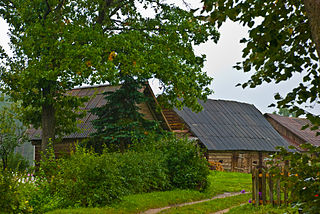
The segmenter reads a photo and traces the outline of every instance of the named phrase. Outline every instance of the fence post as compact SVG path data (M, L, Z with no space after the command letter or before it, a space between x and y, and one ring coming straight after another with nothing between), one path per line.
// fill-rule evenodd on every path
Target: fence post
M287 177L288 179L289 167L289 161L287 160L285 160L284 173L284 182L285 180L284 185L284 202L286 207L288 204L288 185L287 183L288 181Z
M268 177L269 185L269 190L270 204L272 204L274 206L273 191L273 176L270 172Z
M252 203L254 204L256 203L256 199L255 197L256 191L255 187L256 185L255 186L256 179L255 181L256 177L256 169L254 166L252 169Z
M276 184L277 198L277 205L280 206L281 205L281 201L280 186L280 178L278 178Z
M255 176L255 192L256 206L260 205L260 195L261 193L259 187L259 179L260 181L259 176L259 169L256 169Z
M262 201L263 205L266 205L266 194L267 196L266 191L266 174L265 170L262 170L261 168L262 178L261 176L262 182L261 181L262 185L261 192L262 194L261 193L262 198Z

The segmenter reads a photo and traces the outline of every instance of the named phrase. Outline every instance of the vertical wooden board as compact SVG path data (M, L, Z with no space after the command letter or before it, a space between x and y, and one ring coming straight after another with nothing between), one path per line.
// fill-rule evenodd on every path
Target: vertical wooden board
M256 176L255 168L252 168L252 202L253 204L255 200L256 201L255 195L256 197L256 191L255 187L256 185L255 186L256 178L255 180Z
M259 183L259 179L260 181L259 176L259 169L256 169L255 176L256 174L255 179L255 191L256 205L258 206L260 203L260 196L261 192L260 194Z
M232 152L231 161L231 171L235 171L235 169L237 166L237 156L236 158L237 154L236 152Z
M280 179L277 179L276 183L276 187L277 201L277 205L280 206L281 204L281 198L280 183Z
M268 179L269 183L268 181L269 186L268 184L269 187L269 191L270 205L271 203L274 207L274 203L273 190L274 192L273 187L273 175L271 174L270 173Z
M289 161L286 160L285 162L284 171L284 182L285 180L284 185L284 202L285 206L288 206L288 183L287 185L288 178L287 180L288 176L288 171L289 165Z
M261 190L262 196L263 205L266 205L266 195L267 197L266 188L266 173L264 169L262 172L262 179L261 177L262 181L262 186Z

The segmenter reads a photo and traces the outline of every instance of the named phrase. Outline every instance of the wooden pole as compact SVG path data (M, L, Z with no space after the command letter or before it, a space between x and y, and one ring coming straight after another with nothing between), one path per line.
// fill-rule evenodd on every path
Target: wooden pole
M269 180L269 190L270 204L272 204L274 206L273 190L273 175L269 173L268 182Z

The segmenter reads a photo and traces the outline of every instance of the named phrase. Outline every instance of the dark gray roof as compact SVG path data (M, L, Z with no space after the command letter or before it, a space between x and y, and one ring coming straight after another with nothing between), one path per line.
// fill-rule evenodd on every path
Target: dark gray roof
M92 86L77 88L71 90L67 92L69 95L81 97L87 96L90 97L90 100L84 104L84 109L87 110L86 116L83 118L79 119L79 124L77 125L78 127L81 131L73 133L70 134L63 137L65 139L79 139L88 137L89 135L95 131L92 125L91 121L97 118L96 117L96 116L89 112L90 109L104 105L106 102L102 93L109 91L113 91L117 90L120 86L101 85L99 86ZM37 141L41 140L41 129L29 129L28 132L29 138L33 141Z
M255 106L249 104L232 101L216 100L210 100L210 99L205 102L200 101L200 103L203 107L203 111L196 113L192 112L189 108L184 108L182 111L175 109L176 113L180 116L189 127L192 133L205 145L208 150L233 151L276 151L275 146L283 146L287 148L289 145L274 129Z
M88 110L105 105L106 101L103 94L105 92L110 92L118 90L121 86L101 85L97 85L95 86L90 86L72 89L66 93L71 96L85 97L89 97L89 101L85 103L83 109L87 110L86 111L86 115L82 118L78 119L78 123L77 125L80 131L72 133L68 135L63 136L63 139L83 139L89 137L91 133L96 132L91 122L98 117L92 113ZM36 129L32 128L28 130L29 138L33 141L41 141L41 133L42 135L41 129ZM148 104L153 105L151 107L155 109L157 104L153 93L151 88L147 83L144 93L146 93L146 96L151 96L155 103L151 102ZM159 121L162 125L165 130L168 125L163 123L163 115L157 112L153 112L156 118L155 119Z

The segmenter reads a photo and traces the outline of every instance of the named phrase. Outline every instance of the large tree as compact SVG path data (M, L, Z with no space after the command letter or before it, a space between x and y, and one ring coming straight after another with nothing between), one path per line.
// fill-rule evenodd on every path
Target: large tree
M302 73L304 79L300 84L284 97L276 94L278 108L289 108L291 112L296 112L298 116L304 114L315 124L315 129L320 123L320 119L302 109L301 104L319 105L320 91L320 62L319 58L320 54L320 0L306 0L302 1L296 0L285 1L279 0L266 0L262 1L254 0L201 0L204 4L204 10L211 13L207 19L219 26L228 19L240 23L249 28L249 38L244 38L240 41L246 45L243 51L243 61L236 64L235 68L247 72L254 70L254 73L249 81L242 84L242 88L249 87L253 88L265 82L269 83L273 81L276 83L289 80L295 73Z
M14 100L21 100L24 114L24 121L32 125L36 128L42 127L42 150L46 149L48 141L54 140L57 134L66 133L74 131L76 118L80 116L79 108L85 100L65 94L67 90L82 84L94 84L104 82L117 85L127 73L141 81L156 77L163 85L163 91L171 104L180 107L184 105L188 106L195 110L201 109L196 99L204 99L212 92L208 87L211 80L202 69L205 56L195 56L192 45L198 45L210 39L217 40L218 34L210 22L206 22L196 17L193 10L183 9L159 0L1 0L0 5L0 13L10 26L9 33L13 56L9 57L2 49L0 78L3 82L3 89ZM148 15L144 17L145 10L149 11Z

